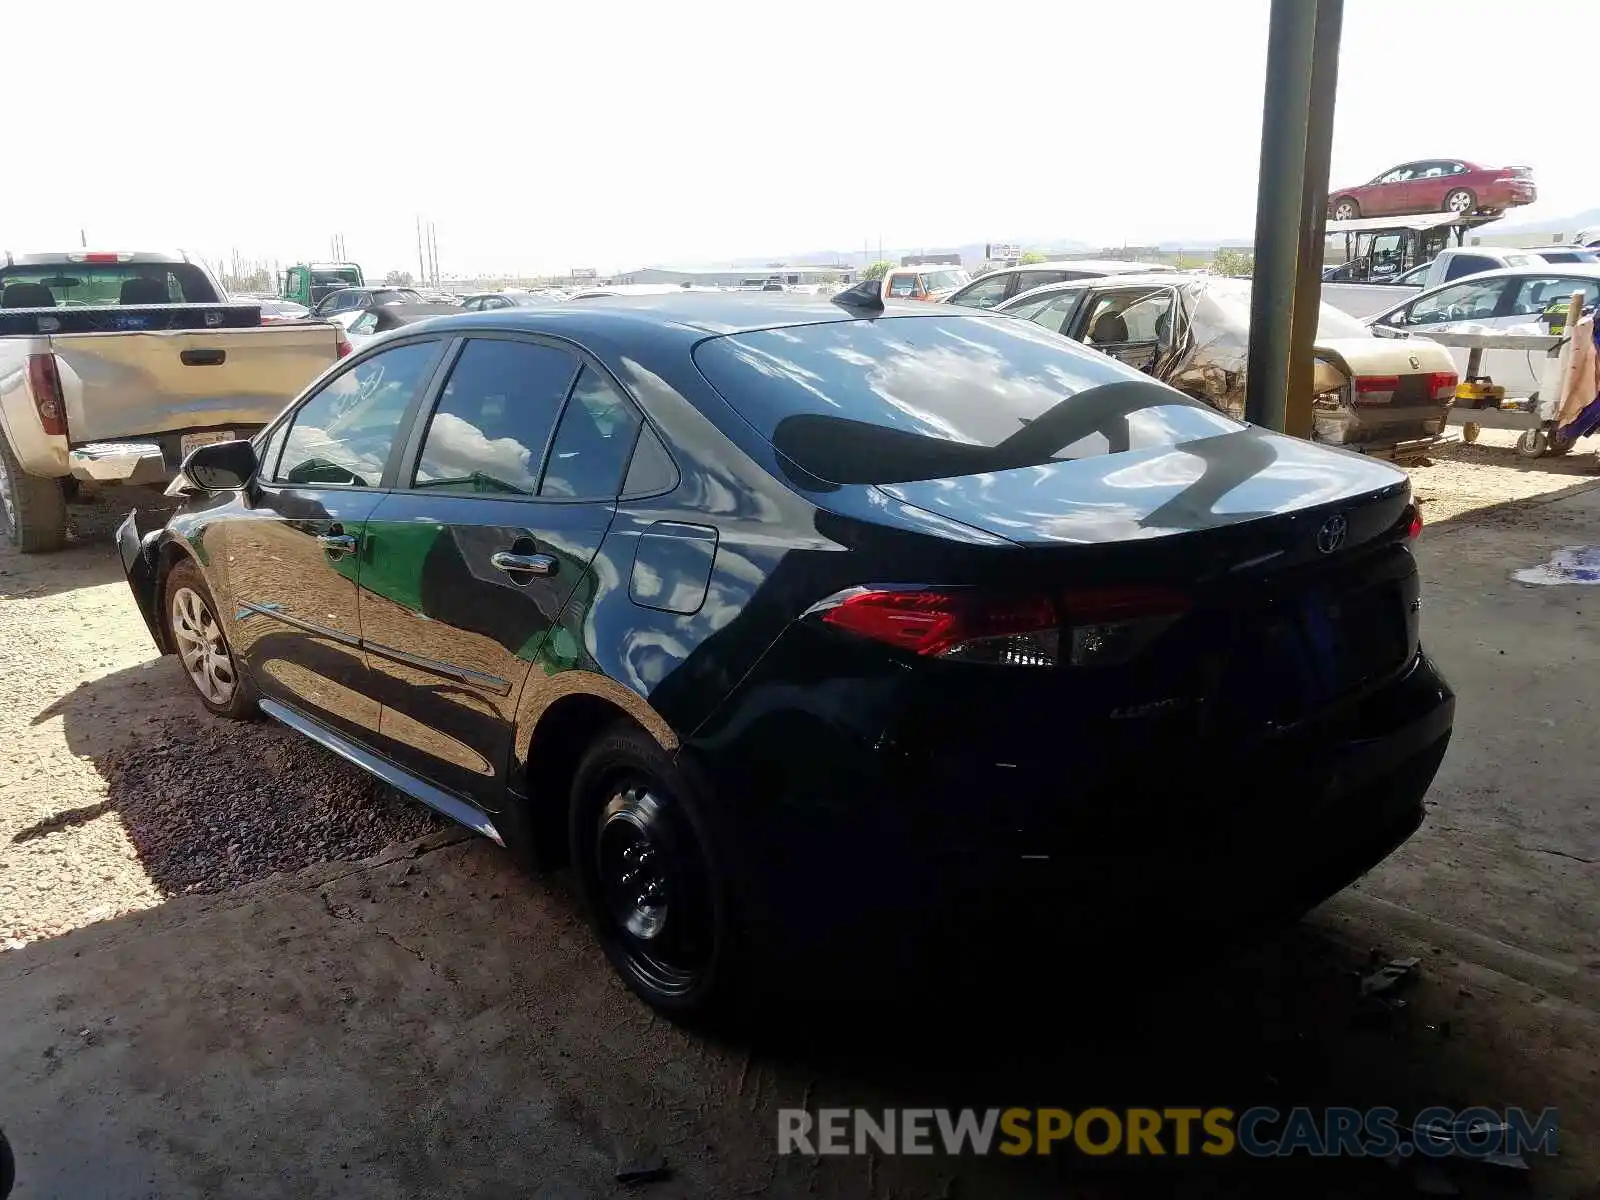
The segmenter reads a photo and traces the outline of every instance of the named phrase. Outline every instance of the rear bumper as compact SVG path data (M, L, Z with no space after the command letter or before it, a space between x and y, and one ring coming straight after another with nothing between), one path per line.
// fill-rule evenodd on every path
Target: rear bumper
M137 510L133 510L117 529L116 538L119 554L133 596L155 644L162 653L170 652L162 637L156 592L159 581L156 547L159 529L141 537L137 523Z
M688 747L712 782L768 895L798 897L805 928L881 930L893 941L969 927L985 941L997 933L1029 931L1077 940L1122 942L1182 928L1237 931L1297 916L1362 875L1407 839L1423 820L1422 801L1447 748L1454 717L1454 693L1421 652L1400 676L1337 712L1251 746L1146 745L1108 765L1105 746L1075 741L1070 726L1032 763L963 762L960 747L896 747L876 729L850 727L850 711L871 712L870 683L848 704L836 703L826 721L795 720L784 737L771 709L753 716L749 746L713 735ZM1101 782L1090 791L1081 782L1093 775Z
M160 444L142 443L96 443L79 447L69 452L69 471L74 478L87 482L125 484L154 484L166 482L172 477Z
M262 426L252 423L232 423L226 426L200 426L121 439L95 442L72 448L68 454L67 468L71 475L81 481L104 484L163 484L175 477L184 459L183 439L186 434L206 432L224 433L233 438L246 439L254 436Z

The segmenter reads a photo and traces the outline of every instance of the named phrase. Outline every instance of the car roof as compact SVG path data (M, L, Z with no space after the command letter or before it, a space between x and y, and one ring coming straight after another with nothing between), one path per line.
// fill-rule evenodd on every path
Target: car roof
M1048 283L1016 294L995 307L1000 311L1008 311L1026 298L1037 299L1049 294L1109 286L1178 286L1202 277L1186 272L1171 271L1163 272L1124 273Z
M759 330L869 319L879 316L912 317L984 318L985 312L952 306L910 302L885 304L882 312L850 308L822 297L790 292L772 293L732 291L596 297L589 303L470 312L427 323L426 328L475 328L553 333L580 338L585 334L625 334L630 330L677 331L693 342L707 336L751 332Z
M1578 262L1574 263L1548 263L1496 268L1463 276L1438 287L1443 287L1465 281L1479 281L1490 278L1540 276L1570 276L1580 278L1600 278L1600 262Z
M1066 270L1097 271L1104 274L1167 273L1176 273L1176 269L1162 264L1153 264L1127 260L1068 259L1043 261L1003 268L987 273L983 278L999 274L1013 273L1028 270L1046 270L1057 269Z

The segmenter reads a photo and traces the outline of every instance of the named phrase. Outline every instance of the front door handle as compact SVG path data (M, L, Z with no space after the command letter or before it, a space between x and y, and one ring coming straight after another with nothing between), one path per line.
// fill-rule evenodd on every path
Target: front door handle
M509 574L526 574L538 576L550 576L556 573L558 560L551 555L543 554L518 554L500 550L491 555L490 562L496 568Z
M357 538L353 535L340 533L323 535L316 537L319 543L329 555L336 557L354 552L357 547Z

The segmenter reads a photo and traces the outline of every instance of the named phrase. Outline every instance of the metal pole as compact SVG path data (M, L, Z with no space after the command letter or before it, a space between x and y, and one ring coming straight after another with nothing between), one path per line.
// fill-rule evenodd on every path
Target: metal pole
M426 270L425 259L423 254L422 233L422 227L420 215L416 219L417 245L419 260L419 271L417 279L419 283L425 281Z
M1298 250L1316 7L1311 0L1272 0L1263 115L1246 385L1246 418L1253 423L1278 431L1284 429L1284 404L1288 381L1292 308Z
M1315 0L1316 6L1300 218L1300 240L1294 296L1284 431L1297 437L1310 438L1313 431L1312 391L1314 368L1314 344L1320 309L1321 272L1325 256L1325 226L1342 20L1343 0Z

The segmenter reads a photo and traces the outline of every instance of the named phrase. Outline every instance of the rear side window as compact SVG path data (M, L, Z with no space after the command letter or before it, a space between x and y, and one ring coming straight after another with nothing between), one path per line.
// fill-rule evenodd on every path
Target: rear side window
M498 495L535 495L542 456L560 408L580 364L568 352L539 343L483 338L469 340L453 368L425 433L412 484L416 488Z
M1499 268L1502 264L1497 260L1486 256L1472 255L1461 255L1453 257L1446 270L1445 278L1446 282L1472 274Z
M699 369L718 392L790 461L813 476L834 483L889 483L1008 469L1122 449L1164 445L1235 431L1243 426L1136 371L1022 320L981 315L980 314L845 321L727 335L702 342L693 353Z

